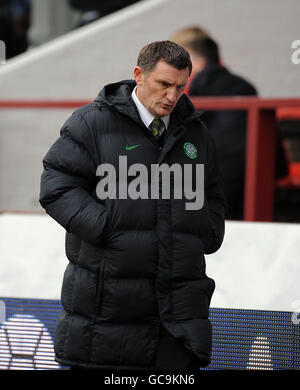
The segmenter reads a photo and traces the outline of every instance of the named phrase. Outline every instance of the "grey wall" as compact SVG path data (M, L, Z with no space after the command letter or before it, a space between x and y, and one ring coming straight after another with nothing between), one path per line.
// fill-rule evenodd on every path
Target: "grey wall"
M132 71L138 50L149 41L168 38L172 32L181 27L192 24L198 24L206 28L220 44L224 62L235 71L252 80L257 86L262 96L299 96L300 80L300 67L291 63L291 42L300 38L299 22L300 4L298 0L168 0L146 0L118 12L88 26L45 45L45 49L39 48L21 56L0 68L0 97L23 98L93 98L102 85L119 79L132 77Z
M208 30L219 43L224 64L254 83L263 97L293 97L300 96L300 66L291 63L292 41L300 38L299 24L300 0L146 0L104 18L92 24L65 35L8 61L6 65L0 66L0 99L93 99L104 84L122 79L132 78L132 72L138 52L142 46L153 40L168 39L173 32L179 28L193 24L198 24ZM7 208L33 210L39 209L38 196L41 165L41 158L58 136L60 126L70 113L68 111L54 110L31 111L0 110L0 150L1 154L0 179L0 208Z
M0 110L0 209L27 210L42 210L38 202L39 194L40 177L42 172L42 159L51 145L59 135L59 130L66 118L71 114L72 110L12 110L4 111Z

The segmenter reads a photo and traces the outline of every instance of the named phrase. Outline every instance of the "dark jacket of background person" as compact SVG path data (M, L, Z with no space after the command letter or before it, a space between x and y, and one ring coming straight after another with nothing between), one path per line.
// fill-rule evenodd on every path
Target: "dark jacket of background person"
M245 165L247 116L245 111L231 110L225 110L221 111L207 111L203 113L202 119L213 136L216 144L222 172L222 180L224 192L228 203L228 208L226 214L226 219L243 219L244 177ZM224 67L217 64L207 65L204 70L198 73L190 83L189 92L189 96L256 96L256 89L247 81L231 73Z
M40 202L48 214L66 229L66 252L69 262L65 272L62 290L62 301L63 309L58 324L55 339L56 360L61 364L93 368L149 368L153 366L159 338L159 326L161 322L174 337L182 339L186 347L194 352L205 366L211 360L211 325L208 318L210 301L215 287L214 281L206 275L204 254L215 252L221 245L224 234L224 213L225 201L219 182L220 178L214 143L211 136L203 126L198 113L185 95L180 98L172 113L163 148L159 146L141 120L130 94L136 84L133 80L107 85L94 102L75 111L62 127L60 137L49 150L43 160L44 169L41 180ZM119 175L118 160L120 155L128 157L128 164L141 163L147 166L165 162L169 164L205 164L205 202L202 209L191 211L184 210L186 199L112 199L100 200L95 193L97 183L96 170L101 163L111 163ZM183 147L185 142L191 142L198 150L198 158L192 159L185 154ZM127 152L126 145L141 145Z
M69 0L69 5L73 8L82 12L82 14L76 27L81 27L112 13L139 1L141 0L109 0L105 1L93 0Z
M0 39L5 43L6 49L6 58L8 59L20 54L27 50L29 44L27 34L30 24L31 0L0 0Z
M108 0L104 1L94 0L69 0L70 7L83 11L96 10L103 16L116 11L122 8L130 5L139 1L141 0Z
M225 110L211 111L209 110L203 113L202 119L207 126L215 141L222 173L222 184L228 204L226 215L226 219L238 220L243 219L245 172L246 148L247 122L247 115L246 111L240 110ZM256 88L249 82L241 77L231 73L228 69L220 64L220 60L218 46L215 41L207 37L201 37L187 44L187 47L195 53L201 58L205 60L203 70L197 72L190 82L188 92L189 96L205 96L209 97L232 96L257 96ZM280 134L277 134L276 155L276 178L282 177L286 175L288 171L287 164Z

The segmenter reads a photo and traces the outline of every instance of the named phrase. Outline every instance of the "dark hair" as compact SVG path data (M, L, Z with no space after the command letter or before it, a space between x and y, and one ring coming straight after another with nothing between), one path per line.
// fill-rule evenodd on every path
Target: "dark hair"
M179 70L182 70L188 68L190 75L192 70L192 65L189 53L182 47L171 41L167 40L165 41L156 41L149 44L142 48L138 56L137 65L141 67L144 72L148 72L154 69L154 68L159 61L163 61Z
M205 58L208 64L215 64L219 62L219 49L217 43L212 39L208 37L201 37L193 40L187 45L189 49L190 49L202 57Z

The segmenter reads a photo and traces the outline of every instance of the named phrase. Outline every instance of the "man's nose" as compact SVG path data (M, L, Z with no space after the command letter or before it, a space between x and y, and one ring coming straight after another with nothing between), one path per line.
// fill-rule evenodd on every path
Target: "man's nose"
M177 99L177 92L176 88L169 88L167 92L167 98L170 103L175 103Z

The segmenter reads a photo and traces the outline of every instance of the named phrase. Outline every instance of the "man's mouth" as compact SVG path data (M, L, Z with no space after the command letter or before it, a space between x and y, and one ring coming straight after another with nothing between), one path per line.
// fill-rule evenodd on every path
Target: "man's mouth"
M172 109L173 107L173 105L166 104L162 103L163 108L168 109Z

